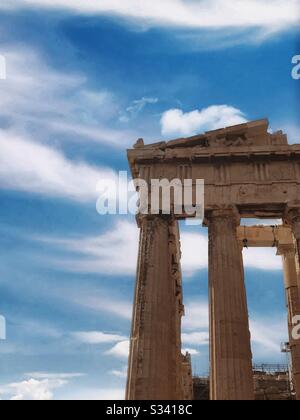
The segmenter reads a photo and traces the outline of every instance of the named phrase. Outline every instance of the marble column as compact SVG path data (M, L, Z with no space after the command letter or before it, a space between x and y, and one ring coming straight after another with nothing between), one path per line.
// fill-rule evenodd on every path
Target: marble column
M126 398L128 400L175 400L181 398L178 376L180 357L178 346L178 305L176 280L174 282L174 258L173 254L174 234L174 228L177 222L169 216L144 216L139 219L140 227L140 238L136 288L132 328Z
M294 340L292 332L294 326L293 321L294 316L300 315L300 303L297 279L297 272L295 256L296 251L294 245L279 245L278 252L282 257L283 261L286 296L288 311L288 319L289 341L292 363L292 369L294 389L295 389L297 400L300 400L300 340Z
M209 229L209 280L210 302L210 354L211 372L210 379L212 400L254 400L254 391L252 367L252 358L246 292L244 280L244 272L241 253L241 249L237 236L237 229L240 219L235 209L213 210L207 217L207 222Z
M181 251L180 238L179 225L177 221L175 221L170 225L169 232L169 251L171 259L171 273L173 281L175 285L175 303L176 307L175 311L176 333L176 348L175 353L177 361L176 364L176 391L177 399L184 400L185 390L183 382L184 372L184 368L182 364L182 357L181 350L182 346L181 333L182 318L184 315L185 309L183 303L182 273L181 268Z

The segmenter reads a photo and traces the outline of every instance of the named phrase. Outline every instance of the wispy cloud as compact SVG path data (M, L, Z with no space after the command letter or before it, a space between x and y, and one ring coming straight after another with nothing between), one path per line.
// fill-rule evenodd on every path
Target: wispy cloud
M125 112L121 112L120 119L120 121L124 123L128 122L132 119L136 118L143 110L147 105L153 105L157 103L158 102L158 98L148 97L143 97L143 98L135 100L131 103L131 105L126 108Z
M125 148L135 136L127 130L117 130L111 121L119 116L119 108L113 95L107 91L93 91L88 88L88 81L84 75L73 73L67 74L51 67L35 50L10 46L2 46L1 51L5 56L7 65L7 79L1 83L0 108L0 144L1 148L0 163L0 188L27 192L45 196L65 198L79 202L96 201L98 195L96 190L97 184L100 180L110 179L117 180L117 176L112 169L94 166L81 159L68 158L62 150L66 141L85 142L92 141L119 148Z
M82 373L59 373L41 372L32 372L24 374L27 377L37 379L58 379L67 380L82 377L86 375Z
M110 371L109 373L113 376L115 376L115 377L124 379L127 378L127 370L128 370L127 366L124 366L123 368L119 370L115 369Z
M82 307L92 311L109 314L116 317L129 321L132 317L132 304L124 299L119 298L119 299L114 298L111 293L106 292L97 290L90 291L92 292L79 291L79 293L69 293L68 300Z
M17 315L19 316L10 316L9 321L13 328L21 331L23 335L28 336L32 336L46 338L49 340L54 340L62 338L64 334L62 330L50 322L41 319L31 318L26 318L23 316Z
M27 138L22 137L6 130L0 130L0 143L1 147L0 162L0 188L22 191L53 197L60 197L82 202L94 200L96 203L97 195L96 187L99 181L105 179L113 179L117 180L117 176L112 169L99 168L94 167L84 162L68 160L61 151L44 144L40 144Z
M81 332L76 332L72 333L72 336L78 340L84 343L91 344L104 344L118 342L126 340L127 337L121 336L122 335L110 334L106 333L97 331L92 331L88 332L80 331Z
M136 136L130 131L113 128L113 122L120 112L118 101L114 94L106 90L90 90L89 81L85 75L77 73L66 73L50 66L42 56L36 51L27 47L20 48L14 45L5 46L1 45L1 52L5 57L7 65L7 78L1 85L1 94L0 98L1 118L6 120L7 126L22 134L38 133L37 141L54 141L78 141L103 143L107 146L122 148L126 148Z
M104 273L108 275L134 275L136 268L139 238L138 240L139 231L136 224L125 220L120 220L108 230L98 236L69 238L47 237L37 237L34 239L48 244L52 247L72 253L77 257L63 256L59 259L55 259L51 260L53 265L57 266L69 271L88 273ZM200 270L207 269L208 265L208 239L206 233L196 233L184 230L181 233L182 261L182 266L184 277L190 277ZM244 250L244 263L246 268L255 268L263 270L278 270L282 269L282 263L280 257L276 256L275 250L267 248L253 248ZM114 259L114 264L110 263ZM114 257L118 255L117 259Z
M119 221L116 225L99 236L91 237L63 238L40 237L35 239L48 243L53 246L73 252L76 256L76 259L66 259L56 260L55 263L60 265L68 270L78 272L103 273L111 275L130 275L134 273L137 259L138 245L138 227L133 223L125 221ZM110 263L113 259L114 264Z
M170 26L191 29L237 28L254 29L258 32L263 30L272 33L289 29L297 25L299 0L233 0L229 2L225 0L205 0L198 2L187 0L166 0L162 3L157 3L150 0L143 0L142 4L139 0L75 0L71 2L67 0L2 0L1 8L17 9L21 7L35 7L68 10L75 13L93 14L107 14L114 15L148 26Z
M181 109L171 109L163 113L161 120L161 131L164 136L173 135L184 135L182 136L193 135L205 131L212 130L244 123L247 121L243 112L238 109L228 105L215 105L202 109L184 113Z
M109 356L113 356L117 358L126 359L128 358L129 354L129 348L130 344L129 340L125 340L118 343L113 347L105 353L105 354Z
M250 321L250 327L253 345L254 345L254 355L257 360L270 359L276 359L280 358L281 349L280 348L281 343L286 342L288 335L287 320L287 316L283 313L281 317L276 314L273 318L269 317L260 316L256 314Z

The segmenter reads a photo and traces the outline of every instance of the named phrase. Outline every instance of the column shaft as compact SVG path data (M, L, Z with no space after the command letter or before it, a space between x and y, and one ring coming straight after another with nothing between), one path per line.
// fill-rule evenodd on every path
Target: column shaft
M296 246L296 259L297 267L299 270L300 257L300 205L299 207L293 206L288 206L283 217L284 221L291 226L295 240ZM300 284L299 271L298 272L298 284L299 294L300 292Z
M177 399L183 400L185 395L185 390L183 381L184 371L181 352L182 345L181 336L181 330L182 318L184 314L183 296L181 262L181 256L180 235L178 222L174 221L170 227L169 232L169 250L171 258L171 269L173 281L175 285L175 303L176 307L175 311L176 347L176 391Z
M172 271L172 253L170 245L172 241L172 230L175 222L170 217L142 217L141 224L140 241L137 276L130 351L126 400L172 400L179 399L178 390L178 364L180 360L178 345L178 318L175 313L178 309L176 298L176 285Z
M214 211L208 219L209 229L209 278L210 300L210 323L211 395L211 400L254 400L254 395L251 349L248 314L241 250L237 237L237 230L238 220L232 210Z

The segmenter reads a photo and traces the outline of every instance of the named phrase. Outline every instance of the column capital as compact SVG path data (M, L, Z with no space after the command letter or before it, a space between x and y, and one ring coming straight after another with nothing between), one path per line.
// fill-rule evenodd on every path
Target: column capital
M292 244L278 244L277 249L277 255L280 255L286 257L290 257L295 258L296 253L296 249L294 245Z
M283 215L283 219L285 223L291 225L293 228L297 223L300 226L300 203L296 203L298 204L289 204L287 205ZM300 235L300 228L299 229L299 237Z
M168 215L158 214L157 215L151 214L142 214L140 213L136 215L136 221L139 228L141 228L143 224L144 223L154 221L162 222L166 222L170 223L177 219L173 216L173 214Z
M213 209L207 210L205 214L204 225L208 226L211 222L212 221L218 219L227 219L231 221L237 226L239 226L241 218L238 210L236 206L225 206L223 207L218 207Z

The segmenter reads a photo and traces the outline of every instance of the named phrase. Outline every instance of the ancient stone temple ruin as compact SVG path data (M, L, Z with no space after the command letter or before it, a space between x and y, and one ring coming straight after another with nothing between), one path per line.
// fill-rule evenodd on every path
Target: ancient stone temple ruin
M152 179L182 180L188 178L193 180L193 189L197 179L204 179L204 226L208 227L209 241L210 372L210 399L215 400L254 400L254 388L251 345L242 251L244 246L275 246L282 257L288 310L288 325L293 371L293 382L296 395L300 400L300 340L292 339L293 317L300 314L300 288L299 265L300 241L300 144L289 145L285 134L281 132L268 133L268 120L260 120L187 138L147 145L141 140L127 153L133 179L145 179L150 186ZM183 209L181 213L138 214L137 220L140 231L140 238L127 387L127 400L161 400L192 399L192 385L190 359L181 355L181 319L184 314L182 286L179 221L191 217ZM273 219L282 219L282 225L276 228L255 226L245 228L240 226L240 218ZM199 249L199 255L207 250Z

